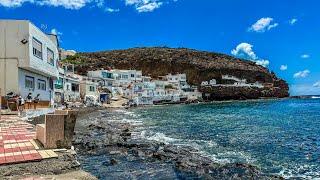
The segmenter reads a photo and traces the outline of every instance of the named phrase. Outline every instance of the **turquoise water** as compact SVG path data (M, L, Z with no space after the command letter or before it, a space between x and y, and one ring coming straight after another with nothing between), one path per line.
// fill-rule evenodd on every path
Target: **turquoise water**
M222 163L235 162L244 162L252 164L259 167L263 172L273 174L279 174L285 177L316 178L320 178L320 99L285 99L283 100L266 100L235 102L223 102L206 104L188 105L165 106L134 109L129 111L130 119L141 121L144 125L141 129L143 138L181 145L191 145L199 149L205 155Z

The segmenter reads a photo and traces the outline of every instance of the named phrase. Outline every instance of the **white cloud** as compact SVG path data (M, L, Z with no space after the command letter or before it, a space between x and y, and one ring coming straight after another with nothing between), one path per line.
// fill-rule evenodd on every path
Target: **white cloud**
M99 7L101 8L104 7L105 1L103 0L95 0L95 2L98 8Z
M51 29L50 33L58 36L64 34L60 32L56 29L54 28L52 29Z
M270 62L269 60L258 60L256 61L255 61L257 65L261 65L261 66L265 67L269 66Z
M23 3L28 2L33 2L33 0L0 0L0 5L1 5L5 7L18 7L22 5Z
M303 78L307 77L310 73L310 71L308 70L303 70L305 71L300 71L296 73L295 73L293 77L296 78Z
M115 13L120 11L120 9L106 8L105 11L111 13Z
M121 9L116 9L105 7L105 1L107 0L0 0L0 6L2 6L10 8L20 7L21 6L25 3L31 3L37 5L43 6L64 7L62 8L77 10L82 8L88 5L92 5L92 7L95 7L102 8L107 12L119 12L120 10ZM161 7L164 3L175 2L179 1L177 0L118 0L124 2L126 6L133 6L139 13L148 12L152 12L157 9Z
M34 4L44 6L65 7L63 8L70 9L79 9L85 6L90 3L94 3L95 4L99 7L103 6L104 2L104 0L0 0L0 5L1 5L5 7L19 7L28 2Z
M67 9L79 9L85 6L86 4L92 2L89 0L43 0L36 2L40 5L46 5L50 6L59 7L59 6L63 7Z
M272 25L273 20L274 22L273 18L269 17L265 17L260 19L252 25L251 26L249 29L249 31L259 32L261 33L276 27L280 24L276 23L273 23Z
M289 89L290 89L290 94L293 95L320 95L320 92L318 87L314 87L312 84L292 84Z
M273 28L277 27L279 24L278 23L274 23L274 24L268 26L267 29L270 30Z
M320 88L320 81L319 81L315 83L314 82L313 87L315 87Z
M295 18L294 18L290 20L289 19L289 24L292 25L297 24L295 23L299 20Z
M158 0L126 0L126 5L130 6L134 6L136 10L140 13L145 12L151 12L155 10L156 9L160 8L163 4L164 3Z
M50 33L57 36L59 42L62 42L61 37L63 34L64 33L60 32L55 28L54 28L52 29L51 29Z
M281 71L286 71L288 68L288 66L286 65L281 65L280 68Z
M257 57L255 53L254 51L253 53L253 45L252 45L248 43L240 43L236 48L231 51L232 54L236 56L245 58L250 59L257 59Z
M151 12L158 8L162 5L162 2L155 2L147 4L146 4L136 8L138 12Z
M306 59L310 58L310 55L308 54L304 54L300 56L302 57L300 58Z
M258 58L258 57L253 50L253 45L252 45L248 43L240 43L236 48L231 51L231 54L238 57L251 60L252 61L256 62L256 64L266 67L271 63L267 60L262 59Z

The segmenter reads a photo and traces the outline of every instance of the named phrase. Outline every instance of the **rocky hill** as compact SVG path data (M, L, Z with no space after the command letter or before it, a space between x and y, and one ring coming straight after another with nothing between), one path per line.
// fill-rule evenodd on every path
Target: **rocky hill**
M75 64L75 68L78 73L85 75L88 70L95 70L103 68L132 69L142 70L144 75L149 75L155 78L171 73L186 73L189 84L200 86L201 82L216 79L218 84L222 82L221 75L232 75L240 78L247 79L248 84L256 82L267 83L269 87L261 88L219 88L213 87L201 88L202 92L207 93L207 98L212 99L250 99L262 97L287 97L289 88L286 82L276 77L275 73L270 73L268 69L258 65L253 62L222 54L182 48L172 48L157 47L153 48L135 48L124 50L105 51L89 53L79 53L72 57L69 57L65 62L71 63Z

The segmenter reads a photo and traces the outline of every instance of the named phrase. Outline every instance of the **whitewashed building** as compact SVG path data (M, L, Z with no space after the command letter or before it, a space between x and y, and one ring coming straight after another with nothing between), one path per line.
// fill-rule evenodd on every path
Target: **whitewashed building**
M113 96L131 96L130 91L133 88L128 87L133 84L131 83L141 82L142 80L142 71L132 70L120 70L116 69L112 70L107 70L101 69L103 70L89 71L87 74L88 77L97 78L101 79L100 84L100 86L106 88L111 92Z
M115 80L114 74L109 70L106 70L102 69L100 70L92 71L88 71L87 74L88 77L97 78L101 79L100 84L101 87L112 87Z
M77 102L81 101L80 90L80 83L82 76L78 75L74 73L74 67L73 65L66 64L61 66L63 67L59 67L59 74L58 78L54 83L55 103L72 102Z
M99 85L99 79L90 77L82 76L80 82L80 97L85 101L87 101L89 99L93 101L98 102L99 100L99 89L98 91Z
M78 75L70 73L66 73L64 79L64 100L67 102L79 102L81 101L80 94L80 78Z
M170 84L179 89L186 89L190 88L190 87L187 82L187 79L186 74L169 74L165 76L166 79L169 83Z
M25 20L0 20L0 88L2 89L1 94L2 96L10 92L13 92L19 94L25 98L30 92L34 98L38 94L40 94L41 103L49 105L53 100L54 93L53 92L53 82L58 76L57 61L59 57L58 48L58 41L56 35L48 35L42 32L42 31L29 21Z

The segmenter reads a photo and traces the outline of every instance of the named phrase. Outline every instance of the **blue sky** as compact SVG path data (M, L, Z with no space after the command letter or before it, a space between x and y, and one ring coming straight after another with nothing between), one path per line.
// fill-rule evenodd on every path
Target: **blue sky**
M0 19L28 19L44 31L56 33L60 36L62 49L73 49L77 51L93 51L130 48L130 47L153 46L185 47L208 51L219 52L250 59L267 67L290 84L292 95L311 94L320 94L320 15L319 11L320 1L316 0L258 0L167 0L27 0L0 0Z

